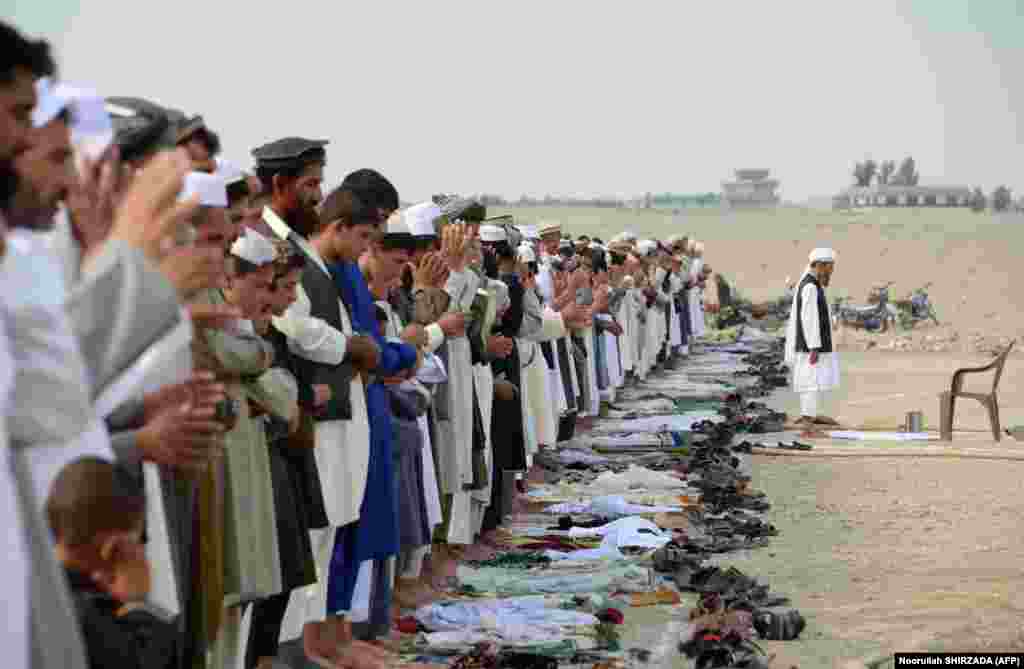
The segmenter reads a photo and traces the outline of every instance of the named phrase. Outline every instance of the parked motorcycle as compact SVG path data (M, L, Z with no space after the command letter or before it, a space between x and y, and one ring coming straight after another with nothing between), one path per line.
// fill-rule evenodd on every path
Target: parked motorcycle
M898 315L900 326L904 329L911 329L919 322L930 320L937 326L939 321L927 292L932 284L930 282L924 286L915 290L905 297L894 302Z
M894 282L890 282L872 289L868 305L858 305L850 304L850 297L837 297L833 300L832 313L834 326L850 327L859 329L888 331L890 325L895 324L898 313L895 307L890 303L889 290Z

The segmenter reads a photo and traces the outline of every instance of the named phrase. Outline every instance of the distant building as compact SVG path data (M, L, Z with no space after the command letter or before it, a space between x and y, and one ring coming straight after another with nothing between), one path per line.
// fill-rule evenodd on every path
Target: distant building
M696 207L716 207L721 205L721 199L718 193L678 194L674 193L662 193L651 196L650 207L656 209L664 209L673 210Z
M775 207L779 202L779 197L776 192L779 185L777 180L769 178L770 170L766 169L740 169L735 171L735 181L723 182L723 202L730 207Z
M969 207L971 203L971 190L964 186L910 186L877 185L868 187L850 187L833 198L833 208L842 209L869 207Z

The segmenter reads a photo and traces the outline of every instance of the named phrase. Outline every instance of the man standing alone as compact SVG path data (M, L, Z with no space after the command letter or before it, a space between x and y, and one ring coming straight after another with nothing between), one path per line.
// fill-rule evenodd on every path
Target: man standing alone
M825 292L829 284L835 265L834 251L829 248L818 248L811 252L809 259L810 263L797 285L787 330L785 363L792 368L792 386L794 391L800 395L801 415L798 424L807 425L838 425L833 419L817 414L822 392L836 388L839 384L839 368L837 356L833 349L831 319Z

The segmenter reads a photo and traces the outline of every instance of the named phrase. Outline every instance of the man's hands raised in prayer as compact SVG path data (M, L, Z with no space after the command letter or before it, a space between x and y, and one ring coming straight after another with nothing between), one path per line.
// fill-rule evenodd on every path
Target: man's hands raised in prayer
M380 356L380 351L376 343L372 338L365 336L353 336L348 339L348 349L347 356L350 360L355 368L361 372L370 372L378 367Z
M221 454L221 438L225 430L224 425L215 419L215 406L226 398L224 387L211 372L200 371L184 383L167 386L146 396L143 401L143 427L136 433L136 444L144 460L168 466L190 469L201 468L208 462Z
M178 246L168 252L160 262L160 269L177 290L182 300L188 300L195 297L201 290L226 287L227 277L227 260L223 249L215 246Z
M465 269L469 259L467 251L468 238L463 224L451 224L444 227L442 231L442 245L441 254L449 269L454 272L460 272Z
M153 260L159 262L173 244L175 234L198 207L198 196L179 203L177 199L183 185L185 175L191 170L191 164L186 153L181 150L161 152L134 176L117 208L109 238L121 240L141 250Z
M107 239L115 218L116 202L126 181L125 168L120 161L118 148L114 145L98 160L83 157L79 178L72 183L65 199L74 235L81 248L83 257L87 255Z

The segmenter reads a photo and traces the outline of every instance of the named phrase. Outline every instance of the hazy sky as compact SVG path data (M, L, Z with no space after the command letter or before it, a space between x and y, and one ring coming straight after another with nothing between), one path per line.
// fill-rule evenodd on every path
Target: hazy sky
M828 0L620 2L562 0L391 2L239 2L235 0L178 0L164 3L99 0L15 0L14 21L25 30L49 38L57 47L65 79L93 85L107 95L140 95L203 116L222 135L226 156L248 168L251 147L291 133L329 139L329 186L353 168L376 167L394 181L405 201L420 200L435 192L628 196L649 191L716 191L737 167L769 167L780 180L786 200L831 194L848 184L855 160L916 157L923 183L982 185L987 191L1002 182L1024 192L1024 121L1024 0Z

